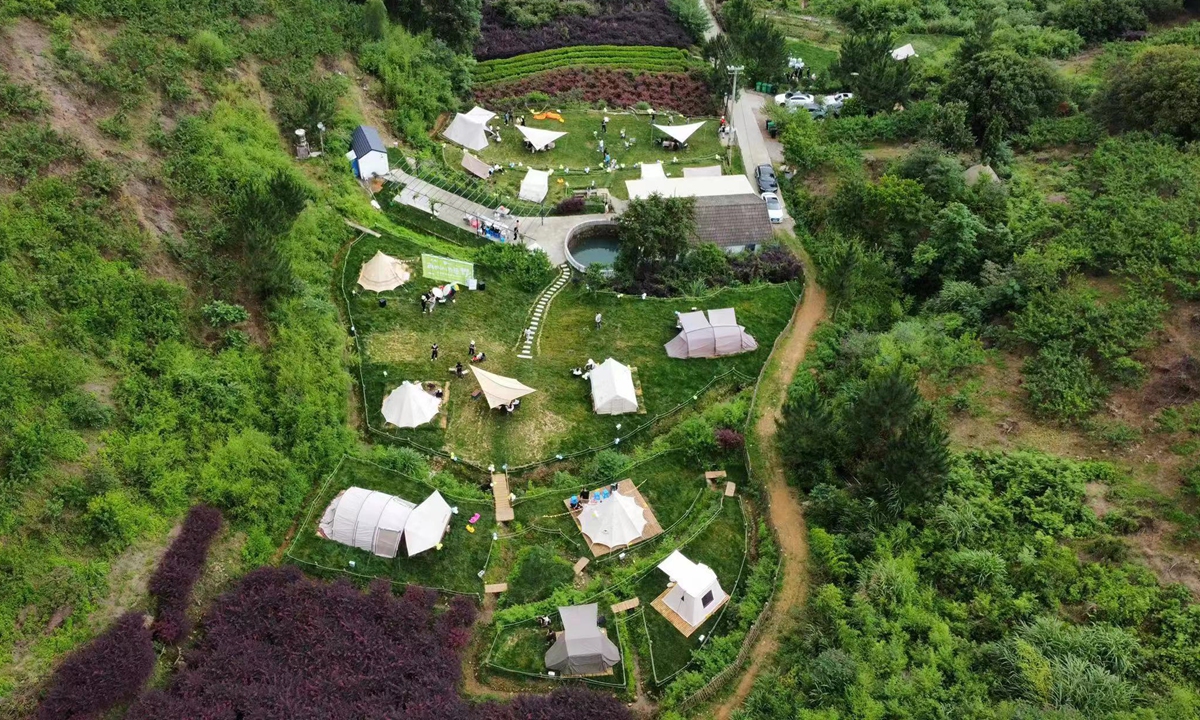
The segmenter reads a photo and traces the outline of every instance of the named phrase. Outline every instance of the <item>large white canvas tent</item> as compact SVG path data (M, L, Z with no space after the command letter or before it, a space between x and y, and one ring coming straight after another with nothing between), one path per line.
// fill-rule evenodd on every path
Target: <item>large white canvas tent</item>
M434 490L432 494L412 510L405 527L404 538L407 554L412 556L434 547L441 541L451 518L452 510L438 491Z
M601 633L597 625L598 607L594 604L558 608L564 629L554 644L545 654L545 663L547 668L565 675L579 675L598 674L606 672L621 659L619 648Z
M663 600L664 604L676 613L690 626L695 627L704 622L727 598L714 571L704 564L695 563L676 550L657 566L676 584L669 591Z
M708 358L737 354L756 350L758 345L754 338L745 332L745 328L737 324L735 311L731 308L709 310L707 318L702 310L680 314L679 321L682 332L665 345L668 356L675 359Z
M378 250L375 255L361 267L358 284L367 290L378 292L389 291L407 282L411 275L407 267L403 262Z
M335 498L327 508L319 525L319 530L324 537L346 545L359 548L385 558L394 558L397 554L401 538L413 508L414 504L395 496L358 487L350 487Z
M895 49L891 53L893 59L898 61L907 59L910 57L917 57L918 55L913 45L911 44L907 44Z
M607 360L591 370L589 374L593 399L594 411L598 414L612 415L637 412L638 402L630 368L612 358Z
M653 126L680 143L686 143L689 138L704 124L704 120L699 122L683 125L662 125L656 124Z
M579 518L582 531L592 544L605 546L612 548L628 545L640 537L647 523L644 509L631 497L614 491L608 498L584 505Z
M542 202L548 193L549 179L551 171L543 171L529 168L525 177L522 181L519 192L519 199L531 202Z
M486 127L487 122L494 118L495 114L483 108L477 106L468 113L458 113L443 132L445 138L469 150L478 151L482 150L488 146Z
M413 428L430 421L439 412L440 400L426 392L420 385L405 381L388 394L383 401L382 410L383 417L387 422L402 428Z
M520 125L518 125L517 129L531 145L535 151L540 151L545 150L548 146L567 134L566 132L560 131L554 131Z
M535 391L535 389L528 387L515 379L488 372L472 365L471 369L482 389L490 407L494 409L508 404L517 399Z

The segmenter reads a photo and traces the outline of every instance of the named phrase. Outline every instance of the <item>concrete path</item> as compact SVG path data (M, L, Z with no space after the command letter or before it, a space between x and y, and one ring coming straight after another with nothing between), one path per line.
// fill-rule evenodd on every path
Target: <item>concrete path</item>
M772 99L764 94L742 90L730 113L736 133L736 137L746 173L752 184L757 189L754 173L756 167L763 164L777 164L783 161L782 145L775 138L770 138L765 128L765 107ZM784 219L777 228L793 234L795 224L786 206L786 201L781 197L781 202L784 202Z

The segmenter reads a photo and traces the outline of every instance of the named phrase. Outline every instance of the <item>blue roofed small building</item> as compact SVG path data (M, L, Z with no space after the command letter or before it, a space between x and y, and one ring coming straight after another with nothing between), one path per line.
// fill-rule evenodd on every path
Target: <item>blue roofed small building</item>
M351 150L345 155L351 162L356 177L366 180L376 176L386 175L389 171L387 149L377 129L371 126L361 125L353 131L351 142Z

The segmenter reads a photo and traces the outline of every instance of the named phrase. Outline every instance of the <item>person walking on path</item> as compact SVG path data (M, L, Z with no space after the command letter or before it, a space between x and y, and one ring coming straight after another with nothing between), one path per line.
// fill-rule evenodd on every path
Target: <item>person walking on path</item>
M595 327L598 331L602 325L602 313L597 313L595 317Z
M513 238L514 242L518 242L520 235L519 224L519 220L517 220L514 225L513 232Z
M431 347L431 361L436 361L438 357L439 348L437 343L434 343Z

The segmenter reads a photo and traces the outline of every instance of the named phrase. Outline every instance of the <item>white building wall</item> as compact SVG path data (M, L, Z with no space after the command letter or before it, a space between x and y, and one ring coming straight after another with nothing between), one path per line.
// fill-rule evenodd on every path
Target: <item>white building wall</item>
M377 175L386 175L389 171L389 167L387 154L383 152L373 151L368 153L357 161L361 178L368 179Z

